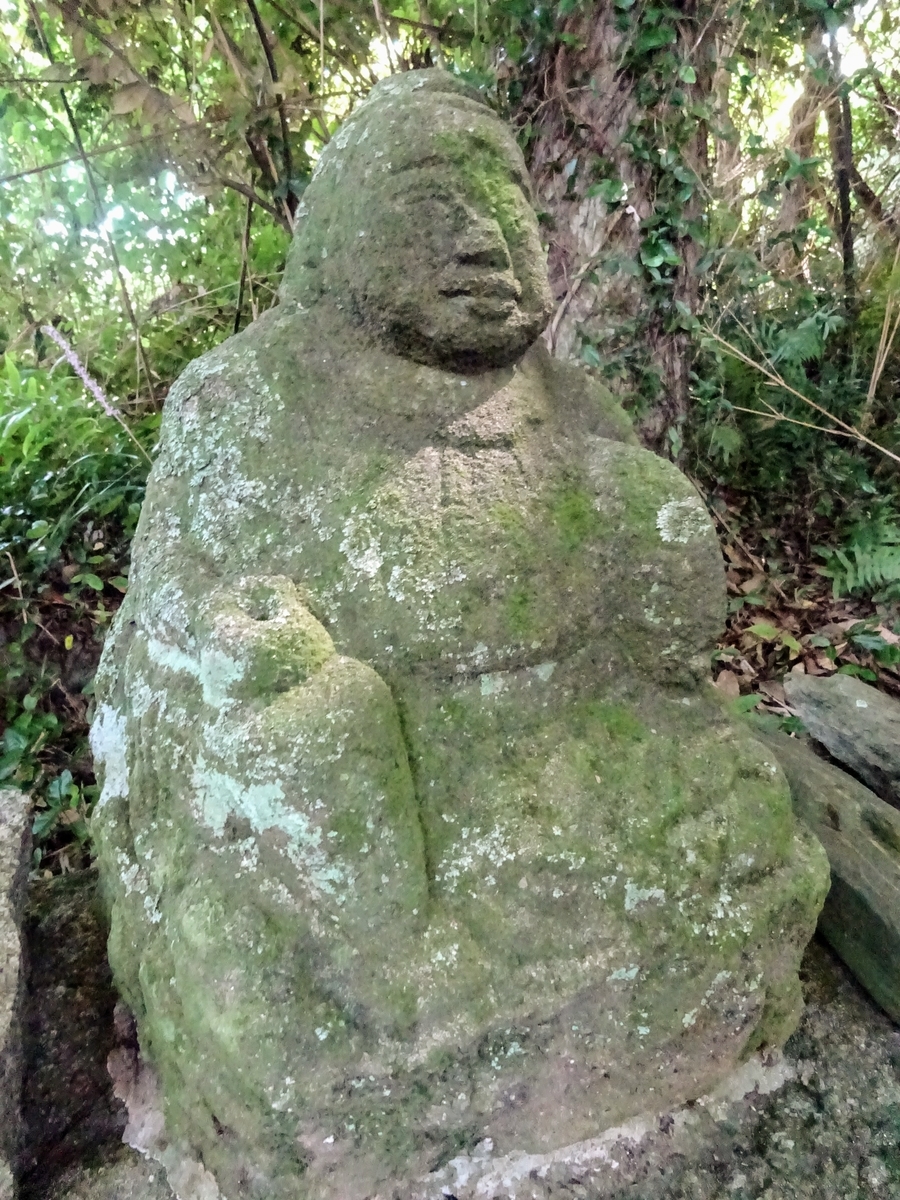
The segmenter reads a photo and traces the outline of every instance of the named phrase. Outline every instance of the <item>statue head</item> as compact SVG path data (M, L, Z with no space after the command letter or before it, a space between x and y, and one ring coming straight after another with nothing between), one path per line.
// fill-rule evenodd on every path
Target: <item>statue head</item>
M382 81L344 124L325 150L298 213L298 225L282 287L282 298L309 304L325 293L392 352L428 364L467 372L509 365L518 359L539 335L549 317L550 294L524 160L510 131L468 86L441 70L408 72Z

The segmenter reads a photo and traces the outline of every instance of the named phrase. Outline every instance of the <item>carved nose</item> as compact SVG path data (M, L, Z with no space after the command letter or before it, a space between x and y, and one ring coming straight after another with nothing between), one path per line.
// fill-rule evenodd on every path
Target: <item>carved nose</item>
M480 220L470 224L461 240L456 256L457 260L461 265L480 267L503 272L511 269L511 262L504 238L496 222Z

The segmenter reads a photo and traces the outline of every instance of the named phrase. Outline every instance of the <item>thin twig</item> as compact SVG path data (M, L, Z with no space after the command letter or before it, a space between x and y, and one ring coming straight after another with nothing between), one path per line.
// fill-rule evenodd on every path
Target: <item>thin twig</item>
M439 68L445 68L446 65L438 31L430 14L426 0L418 0L418 7L420 22L423 26L431 26L427 33L429 43L435 63Z
M247 203L246 214L241 245L241 269L233 330L233 334L237 334L239 330L245 287L247 281L249 256L249 244L253 207L253 201L248 199Z
M105 239L112 259L124 307L135 336L136 352L143 367L152 401L155 396L149 364L140 334L140 329L127 287L116 247L110 231L106 229L103 217L103 208L92 167L84 146L79 127L64 88L60 87L59 93L73 136L78 154L84 168L95 208L95 217L98 227ZM34 0L27 0L29 10L42 47L49 62L54 65L54 56L35 5Z
M159 315L171 312L178 308L203 301L220 291L238 287L239 281L236 280L204 291L167 305L153 313L148 309L146 315ZM261 281L268 278L276 278L282 275L283 271L274 271L266 274L257 276L257 285L261 286Z
M86 79L75 76L64 79L50 79L41 77L21 76L0 76L0 85L7 86L15 86L19 84L52 86L69 85L90 82Z
M21 619L23 624L27 624L26 608L26 604L20 578L17 571L14 559L9 551L6 551L6 556L9 561L13 576L14 581L19 595L19 599L22 605Z
M609 224L605 236L604 247L584 264L576 274L561 300L550 324L547 335L548 349L551 354L554 350L559 327L573 299L580 289L585 279L599 264L613 232L620 221L626 210L620 208Z
M396 73L396 67L393 55L390 41L390 37L381 7L380 0L373 0L374 9L376 17L385 47L389 67L392 73Z
M90 151L85 151L84 156L76 155L55 161L0 177L0 185L45 172L78 162L83 163L84 158L92 158L120 150L137 146L163 137L163 133L155 133L107 146L100 147Z
M876 390L900 324L900 312L891 326L896 299L895 275L900 257L900 243L898 243L889 277L888 292L878 347L860 420L860 427L864 431L871 427Z
M877 450L895 462L900 463L900 457L866 436L855 427L842 420L810 398L791 386L775 371L768 366L751 358L712 330L709 326L704 326L704 331L730 355L749 366L764 376L771 385L782 389L809 406L845 431L847 435Z
M790 423L821 432L843 437L852 438L851 434L842 430L825 428L816 424L789 417L773 408L767 401L763 400L769 410L769 413L762 413L758 410L735 405L728 406L734 411L741 412L761 418Z
M318 0L319 20L319 39L320 61L320 85L319 92L320 98L324 90L325 56L324 21L324 0Z
M224 186L239 193L273 217L278 223L283 225L290 232L291 228L284 213L278 210L264 200L248 185L239 180L235 180L229 177L219 177L219 182Z
M292 188L293 169L288 126L284 102L283 89L278 87L279 78L272 50L269 44L267 33L254 0L246 0L267 64L275 93L281 131L285 182L285 196L284 203L289 224L293 229L293 217L297 204L297 197Z

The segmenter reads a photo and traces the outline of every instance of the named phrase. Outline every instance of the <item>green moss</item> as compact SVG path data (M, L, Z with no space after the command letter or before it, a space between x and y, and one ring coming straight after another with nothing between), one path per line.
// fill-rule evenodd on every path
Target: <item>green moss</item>
M594 504L594 496L583 487L572 484L566 484L559 487L552 496L550 506L550 514L563 549L567 553L574 551L600 532L600 523Z
M435 139L436 143L450 158L479 208L486 208L497 222L508 244L519 240L525 227L532 217L522 192L522 182L510 176L507 155L502 144L493 141L483 134L463 136L452 133L441 133Z
M362 814L356 810L345 809L336 811L331 820L329 832L335 834L339 850L344 854L352 854L359 853L361 849L372 837L367 829L366 822Z
M521 586L512 591L507 600L506 605L507 622L512 635L522 639L527 639L538 631L533 609L534 601L533 590L525 586Z
M582 710L585 718L599 722L612 738L627 741L642 741L649 735L645 725L635 714L633 709L623 705L598 702L589 702L583 706Z

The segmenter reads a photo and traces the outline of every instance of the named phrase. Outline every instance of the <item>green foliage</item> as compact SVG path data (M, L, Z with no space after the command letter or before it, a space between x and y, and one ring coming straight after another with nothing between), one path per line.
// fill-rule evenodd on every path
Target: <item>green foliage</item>
M82 722L72 722L71 706L65 722L57 713L61 698L90 683L66 662L76 658L105 626L126 584L128 549L140 509L148 463L121 425L102 410L64 366L52 369L18 366L7 352L0 380L0 561L7 569L0 584L3 599L0 655L5 703L0 779L29 789L43 808L36 818L34 832L39 849L61 831L83 843L88 834L84 819L95 792L89 773L81 764L87 756ZM133 433L149 448L155 440L159 414L150 413L132 423ZM50 614L64 613L64 623L55 631L48 627L48 601ZM80 772L76 780L66 763Z
M43 804L34 819L32 829L34 837L39 843L44 841L62 825L84 847L89 837L86 816L96 796L97 786L84 788L75 782L69 770L65 770L48 785Z
M148 464L115 420L105 414L70 375L38 368L19 368L8 353L0 379L0 453L4 467L0 480L0 554L13 559L17 572L2 583L4 588L23 588L22 600L36 596L49 567L65 559L81 568L72 581L97 590L98 568L114 562L133 533L139 511ZM134 424L135 432L148 448L153 446L159 417L153 412ZM104 554L91 553L89 533L95 531L104 547ZM100 532L113 529L117 546L110 549Z
M745 296L740 314L729 315L719 327L719 335L749 361L739 360L712 337L705 338L696 361L692 387L693 405L687 428L689 456L699 477L711 488L726 486L748 496L755 525L797 528L823 561L818 572L832 579L835 596L855 595L896 600L900 575L900 475L894 463L846 433L863 424L868 405L868 385L884 314L885 292L875 292L860 309L851 328L836 307L833 292L808 286L784 288L780 307L771 301L764 311L754 295ZM896 453L899 430L895 412L886 411L887 421L870 431L875 441ZM773 373L787 386L773 384Z
M3 735L2 748L3 752L0 758L0 781L26 784L34 781L40 770L37 757L39 752L58 732L60 723L55 715L47 713L37 713L33 710L38 698L29 694L23 700L31 703L30 709L23 706L17 716L8 723Z
M832 579L834 596L841 596L856 593L882 593L883 600L900 599L900 528L867 523L850 530L846 543L837 547L818 547L817 552L826 560L819 573ZM885 649L887 645L877 638L878 644L867 645L864 641L859 643L866 649Z

